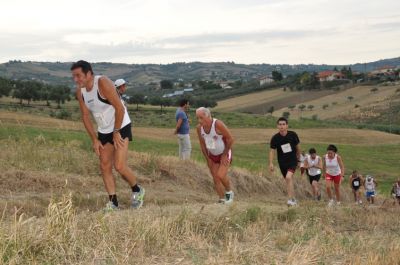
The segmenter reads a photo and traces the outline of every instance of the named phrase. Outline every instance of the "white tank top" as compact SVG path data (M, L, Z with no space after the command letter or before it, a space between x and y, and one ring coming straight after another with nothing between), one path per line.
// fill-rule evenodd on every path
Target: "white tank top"
M223 140L223 136L218 134L217 133L215 129L215 124L217 120L218 119L213 119L213 122L209 133L207 134L204 129L205 128L201 127L201 135L205 141L207 150L213 155L217 156L222 154L225 148L225 144Z
M94 81L93 88L88 92L85 88L81 88L81 91L84 103L91 112L93 116L96 121L98 127L97 129L99 133L105 134L112 133L114 129L115 117L115 108L105 99L100 95L98 86L98 82L101 76L95 76ZM123 121L121 127L122 128L130 123L131 123L126 107L124 106L125 111Z
M325 161L326 169L326 173L332 176L337 176L341 174L342 173L338 162L337 155L336 153L333 159L329 159L327 154L326 156L325 154Z
M309 167L308 170L308 174L311 176L316 176L321 174L321 169L319 168L314 167L319 165L318 164L321 158L318 155L314 160L310 157L312 156L307 156L307 162Z
M371 181L368 181L366 178L365 183L365 187L366 191L375 191L375 185L374 180L375 179L371 178Z
M397 182L396 185L395 190L396 196L400 196L400 186Z

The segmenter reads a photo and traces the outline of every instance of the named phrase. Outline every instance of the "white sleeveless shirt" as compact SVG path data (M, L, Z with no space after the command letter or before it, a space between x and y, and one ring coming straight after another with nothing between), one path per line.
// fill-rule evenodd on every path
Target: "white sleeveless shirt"
M366 178L365 183L365 187L366 191L375 191L375 185L374 180L375 179L371 178L371 181L368 181Z
M326 156L325 154L325 161L326 169L326 173L332 176L336 176L341 175L342 172L341 171L337 157L337 155L336 153L333 159L329 159L327 154Z
M309 166L308 170L308 174L311 176L316 176L321 174L321 169L314 166L318 166L318 164L321 158L318 156L313 160L310 155L306 157L308 165Z
M225 148L225 144L223 140L223 136L218 134L217 133L215 129L215 124L217 120L218 119L213 119L213 122L209 133L207 134L204 129L205 128L201 127L201 135L204 139L206 146L207 149L212 155L217 156L222 154Z
M81 88L82 97L85 104L92 114L96 122L98 127L97 129L99 133L106 134L114 132L115 114L115 109L108 100L105 99L100 95L99 90L98 83L101 76L95 76L94 81L93 88L88 92L85 88ZM124 106L125 111L121 128L131 123L126 107Z

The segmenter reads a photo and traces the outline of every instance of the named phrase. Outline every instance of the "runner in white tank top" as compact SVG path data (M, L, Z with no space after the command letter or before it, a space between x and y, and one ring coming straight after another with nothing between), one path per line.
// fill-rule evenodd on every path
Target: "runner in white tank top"
M319 182L321 175L322 163L322 159L316 153L316 149L314 148L310 148L309 153L304 162L304 167L307 171L307 173L312 189L313 196L315 200L321 200L321 194L319 186Z
M201 126L201 135L203 138L205 142L208 152L215 156L218 156L222 154L225 148L225 144L223 140L223 136L216 133L215 126L217 119L213 118L212 125L209 133L206 133L203 126Z
M109 201L106 205L105 211L110 211L118 209L118 202L116 192L115 181L112 171L113 167L122 175L124 180L128 182L132 190L131 203L131 208L139 208L142 206L145 192L143 188L137 184L136 177L127 164L128 146L132 136L130 120L126 109L111 80L103 76L94 76L90 63L83 61L78 61L72 65L71 69L74 81L78 87L76 93L80 108L84 125L93 143L93 149L99 157L102 176L104 185L109 197ZM90 116L91 112L96 121L98 134L96 135Z
M225 204L226 203L232 203L234 195L233 191L231 189L230 181L227 175L232 158L231 148L233 144L233 138L227 127L220 121L211 117L211 112L206 108L203 107L196 110L196 116L198 120L197 131L202 152L207 161L207 164L213 177L215 188L219 197L219 203Z
M329 145L327 149L327 153L324 157L323 162L323 172L325 176L326 182L326 188L327 194L330 200L328 206L334 206L335 202L331 192L332 186L334 186L336 198L336 204L340 206L340 187L341 181L345 173L344 165L341 157L337 153L337 148L333 145Z
M115 114L115 109L108 100L104 99L99 90L98 86L98 82L101 76L94 76L94 83L92 88L89 92L85 87L81 88L81 91L84 102L87 107L91 112L96 122L98 127L97 129L99 133L106 134L114 132ZM123 121L121 127L122 128L131 123L126 107L124 105L124 116Z

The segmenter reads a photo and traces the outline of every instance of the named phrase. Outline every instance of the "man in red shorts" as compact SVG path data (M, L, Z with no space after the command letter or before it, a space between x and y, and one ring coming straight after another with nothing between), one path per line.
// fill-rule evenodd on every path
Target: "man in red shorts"
M234 140L229 130L222 121L212 118L211 113L207 108L202 107L196 110L196 116L198 121L197 132L199 139L202 152L207 161L207 163L214 181L215 188L219 198L219 203L225 204L229 204L233 202L234 193L232 192L230 181L227 175L228 170L232 160L232 150L231 150Z

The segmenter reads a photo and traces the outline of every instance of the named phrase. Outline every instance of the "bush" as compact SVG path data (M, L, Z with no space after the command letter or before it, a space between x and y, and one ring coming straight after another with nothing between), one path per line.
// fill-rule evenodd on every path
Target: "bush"
M322 107L324 110L328 108L329 106L329 104L324 104Z
M312 115L312 120L316 121L317 119L318 121L318 116L319 115L316 114Z
M291 112L283 112L282 116L287 119L289 119L290 113Z
M357 104L355 104L354 108L358 108L361 107Z

